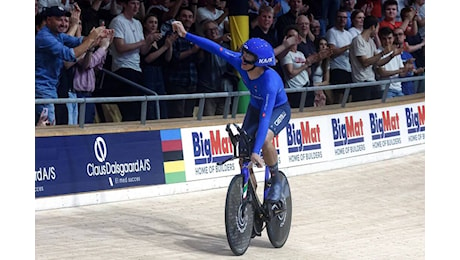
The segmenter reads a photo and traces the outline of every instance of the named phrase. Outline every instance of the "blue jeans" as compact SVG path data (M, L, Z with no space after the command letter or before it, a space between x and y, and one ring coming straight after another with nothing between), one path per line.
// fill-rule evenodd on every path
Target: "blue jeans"
M400 90L388 89L387 96L387 98L392 98L398 96L404 96L404 92L403 94L402 90Z
M66 103L66 105L68 112L68 124L71 125L77 125L78 123L78 104L76 103ZM77 98L77 94L74 92L69 91L68 93L68 97L71 98Z

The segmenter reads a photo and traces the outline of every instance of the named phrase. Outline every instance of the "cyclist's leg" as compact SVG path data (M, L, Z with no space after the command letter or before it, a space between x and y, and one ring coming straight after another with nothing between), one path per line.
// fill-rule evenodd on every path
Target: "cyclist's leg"
M289 121L290 117L290 107L288 103L284 105L274 109L271 119L269 130L262 149L263 154L265 163L269 168L271 176L271 188L268 194L267 199L269 201L278 201L281 199L282 183L282 179L281 175L278 170L278 155L276 149L273 144L273 138L281 132L281 130L285 128Z
M273 138L276 136L270 128L267 133L267 135L262 148L262 151L264 162L269 166L276 164L278 160L278 155L276 149L273 144Z
M279 201L281 198L282 184L282 180L281 175L278 170L278 156L275 148L272 142L274 137L274 133L270 130L269 130L265 141L262 149L264 161L269 168L270 173L271 177L270 176L271 187L267 196L267 200L274 202Z

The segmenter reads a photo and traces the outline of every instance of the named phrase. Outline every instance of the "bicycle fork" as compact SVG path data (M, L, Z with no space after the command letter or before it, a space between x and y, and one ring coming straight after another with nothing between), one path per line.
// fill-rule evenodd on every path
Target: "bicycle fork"
M250 173L249 170L249 161L244 161L241 169L243 177L243 185L242 200L245 201L247 200L249 184Z

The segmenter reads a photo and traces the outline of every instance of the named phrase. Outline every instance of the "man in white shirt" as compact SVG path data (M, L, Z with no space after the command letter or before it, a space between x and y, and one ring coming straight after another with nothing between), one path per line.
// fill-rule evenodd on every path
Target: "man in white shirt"
M131 81L141 85L143 84L143 78L142 71L140 67L140 52L145 55L148 51L150 46L154 40L159 40L160 34L151 34L144 38L142 23L134 17L139 12L140 4L140 0L121 0L123 8L122 13L116 16L110 23L109 28L114 29L114 39L111 47L112 63L112 71L117 74ZM120 102L118 105L122 117L122 121L135 121L140 120L140 102ZM143 94L139 90L132 86L115 78L113 93L114 96L134 96Z
M333 52L330 63L330 81L331 85L340 84L346 84L352 82L351 75L351 67L349 59L349 50L353 37L345 28L347 22L348 16L346 10L339 10L337 13L335 25L327 31L326 36L330 48ZM340 103L344 93L344 89L333 89L333 97L334 103Z
M289 51L280 61L283 70L284 78L285 88L295 88L297 89L309 87L310 85L309 75L307 70L312 64L312 60L316 60L313 54L307 58L305 56L298 48L298 44L293 44L289 49ZM289 101L292 108L305 107L313 106L314 96L313 92L309 91L306 99L305 104L300 104L300 93L298 92L288 94ZM286 27L286 38L299 38L299 29L295 24Z
M377 66L376 71L378 76L381 80L401 77L405 77L413 68L413 64L408 63L404 66L401 56L401 49L398 49L398 52L394 52L385 54L381 59L388 59L390 56L390 60L385 64L381 66ZM383 51L389 52L387 51L390 50L395 49L394 42L395 36L394 38L393 30L388 27L381 27L378 32L380 40L382 44ZM391 82L386 97L390 98L398 96L403 96L401 82ZM385 86L382 86L382 92L385 88Z
M382 51L378 50L373 39L379 29L379 23L378 18L371 16L364 17L363 27L363 31L353 39L350 48L350 60L352 72L352 79L354 83L363 82L372 82L376 81L376 77L374 71L375 66L381 66L390 61L394 54L393 53L391 47ZM352 101L355 102L381 98L381 93L380 86L355 87L351 89ZM385 58L381 59L385 54Z

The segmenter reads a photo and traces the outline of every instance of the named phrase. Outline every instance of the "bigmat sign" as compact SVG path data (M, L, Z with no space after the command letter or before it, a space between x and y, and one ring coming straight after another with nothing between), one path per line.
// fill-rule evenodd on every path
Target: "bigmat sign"
M222 126L191 128L181 129L181 133L184 146L183 149L186 168L186 175L187 181L219 177L233 175L239 172L239 165L237 160L233 160L228 162L223 165L216 164L225 160L228 158L233 156L233 146L224 125Z
M425 143L425 106L424 102L404 105L320 116L291 119L288 125L273 141L275 147L279 155L278 162L281 169L350 158L358 156ZM232 160L220 167L216 163L234 154L232 146L223 125L217 126L181 129L187 181L227 176L239 173L238 160ZM256 168L257 177L263 176L263 170Z
M163 164L163 155L161 147L160 131L148 131L143 132L108 134L53 137L36 137L36 148L35 193L36 197L104 190L144 185L161 184L165 183Z

